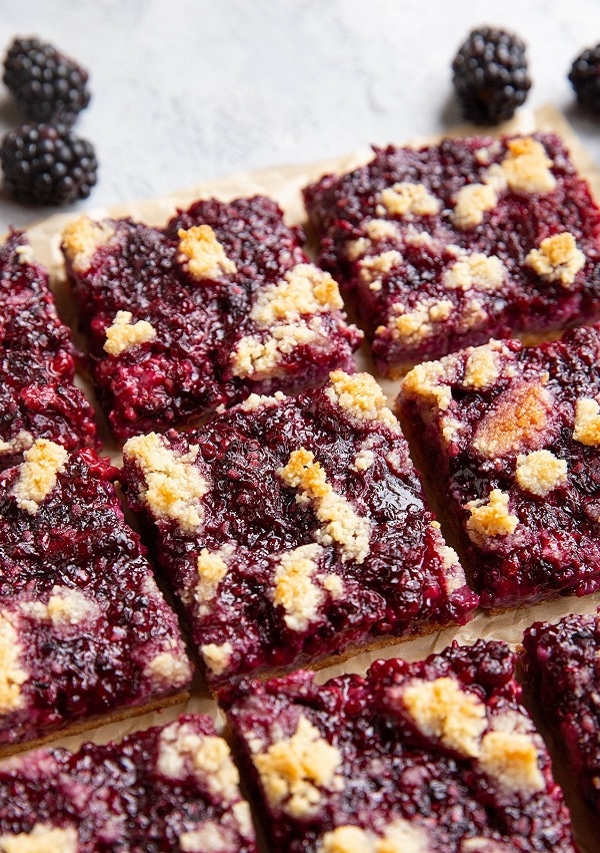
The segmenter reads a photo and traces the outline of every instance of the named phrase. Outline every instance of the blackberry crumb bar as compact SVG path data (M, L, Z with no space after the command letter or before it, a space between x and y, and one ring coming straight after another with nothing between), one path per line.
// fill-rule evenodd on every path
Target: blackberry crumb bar
M62 446L39 438L27 452L23 463L0 474L0 745L7 746L42 737L62 726L74 723L84 726L85 718L164 701L187 687L192 677L175 614L169 609L157 587L138 536L126 525L113 483L118 471L88 448L70 456Z
M344 176L327 175L304 190L308 213L321 238L321 264L354 293L381 374L397 375L414 364L512 333L541 333L599 319L600 275L598 242L600 212L585 181L578 175L562 142L554 135L540 134L528 137L444 139L438 146L376 149L372 162Z
M63 748L41 749L0 764L0 848L4 851L54 851L58 853L101 853L105 851L181 851L187 853L257 853L249 807L240 795L238 774L225 741L216 734L211 719L206 716L188 716L166 726L130 735L120 742L101 745L86 743L74 754Z
M266 682L246 680L223 691L220 698L237 741L245 771L253 781L253 792L260 797L273 849L287 853L387 853L406 850L421 853L542 853L576 853L562 792L553 779L549 755L521 702L521 690L514 678L515 656L504 643L479 641L472 648L455 646L415 664L396 659L375 662L365 676L344 675L317 686L311 673L302 671Z
M523 641L524 651L523 661L525 673L544 717L556 736L581 794L597 820L600 809L600 742L598 736L600 725L600 628L597 614L583 615L570 614L556 624L537 622L525 632Z
M399 400L401 410L423 451L438 460L436 476L451 499L454 518L462 532L483 606L501 608L564 594L585 595L600 589L600 326L567 331L561 340L526 349L518 341L492 342L416 366L404 379Z
M418 476L409 460L407 445L378 385L370 375L334 371L326 387L306 391L295 397L254 395L196 431L134 437L124 445L123 487L133 511L141 511L156 530L158 557L187 613L212 688L245 673L278 670L343 654L355 647L467 620L478 600L468 587L454 551L445 545L437 522L427 508Z
M120 440L148 431L197 421L219 407L241 401L251 393L291 392L325 382L331 369L353 370L352 352L361 344L361 332L346 323L338 287L332 277L309 262L301 247L302 231L285 226L279 206L263 196L223 203L214 199L199 201L170 221L164 229L154 228L125 219L93 221L86 216L69 225L63 235L63 250L76 304L90 343L93 378L116 438Z
M87 446L98 448L98 440L93 411L82 392L74 383L75 369L70 331L59 319L49 287L47 270L33 260L31 249L23 232L12 231L0 247L0 470L21 462L23 451L31 447L36 438L49 439L61 444L70 452Z

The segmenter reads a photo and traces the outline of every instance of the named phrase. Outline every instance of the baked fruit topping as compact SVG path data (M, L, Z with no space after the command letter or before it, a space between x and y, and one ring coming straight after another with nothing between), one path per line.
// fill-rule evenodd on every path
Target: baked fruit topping
M550 133L494 140L488 137L450 138L424 148L376 148L373 161L343 176L327 175L304 190L308 213L321 238L321 264L355 295L357 310L371 342L376 366L381 373L393 376L422 361L434 359L452 351L512 333L543 333L599 319L600 274L598 244L600 213L586 182L578 175L562 142Z
M193 628L193 635L212 688L245 673L278 670L347 653L351 648L385 641L468 619L478 600L467 586L454 551L445 545L436 521L426 505L419 478L409 460L406 443L376 381L369 375L334 371L326 387L303 392L297 397L254 395L196 431L134 437L125 444L122 481L130 507L143 513L156 532L158 560L169 574Z
M484 607L507 607L564 594L586 595L600 588L600 373L600 326L567 331L562 340L526 348L516 341L494 341L413 368L403 381L399 404L424 453L437 460L437 471L431 471L443 493L451 495L453 517L463 534L465 549L472 563L474 581Z
M42 853L107 853L111 851L172 851L178 853L257 853L249 806L240 794L238 774L225 741L216 734L212 721L208 716L185 716L170 724L129 735L120 742L103 745L86 743L74 754L63 748L41 749L0 764L0 847L8 853Z
M113 484L118 471L88 448L70 456L61 445L39 438L27 452L23 463L0 474L0 745L17 745L70 724L89 725L89 717L144 706L185 690L191 679L191 672L176 618L159 591L138 536L127 526Z
M74 295L90 345L94 380L116 438L122 440L142 432L198 421L219 407L240 401L252 393L292 392L324 382L332 368L353 369L352 353L362 340L360 331L346 323L338 288L330 276L309 263L301 248L301 232L287 227L276 204L263 196L225 203L214 200L199 201L173 219L164 230L124 220L93 221L87 217L70 224L63 236L63 248Z
M422 662L410 663L396 659L375 662L365 676L343 675L317 686L313 674L304 671L265 682L247 680L222 692L220 699L239 745L245 768L260 799L272 848L283 853L384 853L407 850L422 853L543 853L572 853L576 850L562 793L553 779L548 751L521 703L521 690L514 678L515 656L504 643L478 641L470 648L456 645Z
M72 451L84 446L97 447L99 443L92 408L81 391L74 383L75 370L70 330L59 319L48 283L48 272L33 259L33 253L23 232L11 232L0 248L0 470L21 461L23 451L31 447L36 438L50 439Z

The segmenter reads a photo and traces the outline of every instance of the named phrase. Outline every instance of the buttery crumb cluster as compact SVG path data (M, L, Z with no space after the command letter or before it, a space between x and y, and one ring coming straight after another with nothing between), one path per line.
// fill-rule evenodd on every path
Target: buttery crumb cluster
M405 414L439 460L445 489L450 494L473 562L475 583L484 606L501 607L563 593L583 595L600 588L600 380L597 369L600 352L600 328L595 326L566 332L561 341L528 348L515 341L495 341L416 366L404 379L399 402Z
M268 817L267 830L272 849L289 853L301 849L310 853L405 853L484 853L514 849L533 850L572 853L575 849L561 792L552 778L549 754L520 701L521 691L514 678L515 657L503 643L478 641L472 648L455 646L414 665L395 659L375 662L365 676L339 676L318 687L312 674L303 672L265 682L243 682L220 695L230 724L240 741Z
M352 646L410 633L422 627L466 620L478 600L467 586L455 552L444 543L437 522L426 507L418 477L409 460L407 445L376 381L369 375L334 371L327 386L289 398L280 392L272 396L253 395L197 431L163 436L154 433L129 439L124 446L124 486L130 505L150 518L158 534L160 558L189 617L209 682L213 687L243 673L275 669L344 652Z
M330 369L353 367L352 354L362 340L361 332L346 323L338 287L332 277L309 262L301 247L302 232L284 225L281 210L264 196L224 203L214 200L200 201L171 220L163 230L126 220L92 220L86 216L66 226L62 244L74 296L90 343L93 379L115 435L120 441L154 429L161 430L205 417L223 404L230 405L254 393L271 393L278 390L293 391L326 381Z
M367 328L376 364L381 373L394 375L419 362L511 332L545 332L597 319L600 292L597 239L600 214L586 183L577 174L561 142L555 136L540 134L531 137L446 139L439 144L420 149L390 147L378 150L369 164L341 177L328 175L304 190L309 214L321 237L321 262L355 297L359 313Z

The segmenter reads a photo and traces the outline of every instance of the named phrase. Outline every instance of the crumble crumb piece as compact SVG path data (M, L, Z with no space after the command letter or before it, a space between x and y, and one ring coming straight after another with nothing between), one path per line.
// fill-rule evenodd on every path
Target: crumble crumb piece
M508 512L509 495L498 489L493 489L490 493L487 504L484 500L472 500L464 506L471 514L466 524L468 534L488 536L505 536L513 533L518 525L518 518Z
M179 241L179 254L178 258L185 267L190 276L197 280L206 279L217 279L223 274L234 275L237 271L235 263L228 258L223 247L218 241L214 231L209 225L205 225L193 226L187 230L179 229L178 233Z
M340 370L330 373L330 385L325 389L329 399L358 421L377 421L385 424L398 433L399 423L387 405L386 398L374 377L367 373L348 374Z
M500 375L500 370L498 362L498 354L497 347L492 344L474 348L469 354L466 363L463 385L468 388L480 390L494 383Z
M381 200L383 207L389 214L404 217L433 215L439 212L441 205L440 200L430 193L423 184L407 182L399 182L381 192Z
M230 642L227 641L221 644L210 643L202 645L200 649L204 662L210 671L216 675L220 675L228 668L231 658L233 652L233 648Z
M442 380L447 379L449 371L454 363L452 359L444 358L439 361L425 362L417 365L408 372L403 380L402 389L405 394L419 398L426 402L434 403L439 411L445 411L450 405L452 398L451 386Z
M526 796L545 789L544 778L538 766L538 750L531 734L518 732L490 731L483 737L479 762L482 769L508 790L515 790Z
M474 227L482 222L484 213L495 208L498 201L498 196L493 186L480 183L466 184L456 195L453 221L456 227L462 230Z
M443 280L445 287L452 290L460 290L465 292L471 289L488 292L497 290L502 284L506 277L506 270L501 260L494 255L488 256L482 253L473 253L466 256L461 255L457 261L444 273Z
M508 140L508 153L501 165L504 172L509 189L516 192L542 194L552 192L556 186L556 180L550 169L554 162L549 159L542 143L530 137Z
M563 232L546 238L542 240L538 249L532 249L525 258L525 264L530 267L543 279L550 282L558 282L567 289L575 280L576 274L585 266L586 256L577 246L574 236L568 232Z
M574 440L588 446L595 446L600 445L600 406L596 399L590 398L579 398L576 403L575 417L573 433Z
M19 665L19 657L22 650L18 640L18 635L16 630L5 614L0 611L0 713L5 713L20 708L23 702L21 691L21 685L27 681L29 677L28 673Z
M111 326L106 329L106 340L102 349L110 355L117 356L137 345L154 340L156 336L156 331L148 321L140 320L132 323L133 316L131 312L119 310L116 315Z
M17 500L19 508L33 515L37 513L41 504L54 488L57 482L57 475L63 472L68 458L68 452L61 446L46 439L38 439L32 447L24 453L24 460L19 469L19 475L13 487L12 493Z
M521 488L533 494L543 497L567 481L567 464L565 460L557 458L552 452L542 449L530 453L526 455L521 454L517 457L516 480Z
M107 221L96 221L84 216L66 225L62 235L62 248L76 272L84 272L90 267L92 258L99 247L110 242L115 233L114 225Z
M4 834L0 836L0 849L6 853L78 853L78 833L74 827L60 828L40 823L36 823L30 832L26 832L15 834Z
M550 427L550 418L554 399L547 389L536 382L524 382L516 387L511 387L509 394L500 396L494 408L485 415L474 432L473 448L488 459L515 454L524 449L538 449L540 445L546 441Z
M283 279L276 283L268 285L261 291L250 313L250 319L262 327L269 327L277 323L294 321L304 314L314 314L340 310L343 306L338 286L329 273L320 270L312 264L299 264L285 273Z
M182 686L189 682L191 675L190 665L186 658L177 655L170 651L163 651L151 660L145 670L145 674L150 676L154 681L161 682L169 685Z
M322 591L312 580L317 570L317 560L323 550L317 543L300 546L289 552L282 555L274 575L274 603L283 607L286 613L284 620L289 629L299 631L305 630L309 623L314 621L318 615L318 609L324 598Z

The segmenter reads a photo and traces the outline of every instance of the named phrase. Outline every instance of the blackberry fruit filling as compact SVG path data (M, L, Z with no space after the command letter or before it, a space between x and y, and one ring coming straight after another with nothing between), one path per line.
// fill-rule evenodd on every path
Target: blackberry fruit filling
M324 661L362 646L468 619L478 600L466 584L456 553L444 543L437 523L426 505L418 475L409 461L406 443L376 381L367 374L350 375L335 370L324 388L307 391L295 397L254 395L196 431L134 437L125 444L122 482L131 508L142 513L154 531L158 555L188 616L211 688L249 672L281 670L308 661Z
M544 333L599 319L600 276L597 238L600 228L600 213L586 182L578 175L562 142L550 133L524 137L447 139L425 148L377 148L372 162L345 175L327 175L303 190L308 213L320 237L320 262L355 299L358 314L368 334L377 369L384 375L397 376L414 364L512 333Z
M73 293L90 344L93 378L115 435L120 441L149 430L197 422L222 405L232 405L253 393L294 392L323 382L332 368L353 369L352 353L362 341L360 332L346 322L338 287L330 276L309 263L301 248L302 232L284 225L281 210L269 198L258 197L225 203L214 200L199 201L177 216L163 230L126 220L92 221L86 217L71 224L63 234L63 249Z

